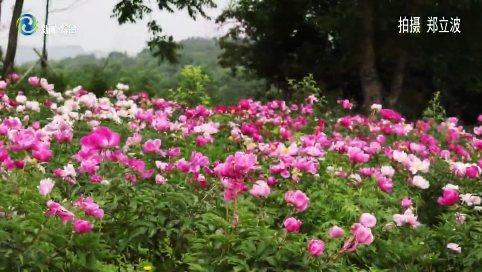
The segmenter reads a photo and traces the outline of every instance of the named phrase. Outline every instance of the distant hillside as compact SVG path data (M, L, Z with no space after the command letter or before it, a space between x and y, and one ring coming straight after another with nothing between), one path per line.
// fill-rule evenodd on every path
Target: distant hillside
M108 52L98 51L88 52L84 50L81 46L52 46L47 48L48 50L48 56L50 60L61 60L67 58L73 58L82 55L93 54L99 58L105 57L109 54ZM33 50L34 47L26 46L19 46L17 49L17 54L15 60L17 64L22 64L38 60L38 57ZM38 47L37 50L41 53L41 47Z
M54 61L53 65L63 67L68 70L81 67L87 65L93 65L102 66L106 60L109 64L108 67L119 65L124 66L144 68L148 68L154 71L165 73L172 75L178 72L184 66L188 64L209 67L213 70L221 69L216 60L222 51L217 45L215 40L202 38L190 38L179 42L184 48L180 51L181 56L179 64L173 65L166 62L159 64L158 59L154 57L148 49L144 49L135 56L129 56L122 52L113 52L109 53L99 52L86 52L73 56L65 57L59 60L52 57L52 52L49 51L49 58ZM111 53L112 55L108 61L106 59Z
M152 56L151 52L147 48L133 57L122 52L112 52L105 57L97 57L94 52L76 51L79 55L49 62L58 74L58 78L50 78L56 87L60 89L81 85L87 90L100 94L119 83L128 84L132 90L141 91L146 91L151 95L169 97L169 89L177 87L180 79L179 73L187 64L201 67L203 74L209 76L209 81L205 83L205 90L213 99L213 104L225 104L229 105L243 98L253 97L255 93L262 93L266 88L265 82L246 77L240 73L235 77L231 77L231 70L222 68L218 63L217 59L222 51L217 45L216 39L190 38L180 42L184 48L180 51L181 57L178 64L160 63L158 58ZM30 65L21 65L16 67L18 72L22 73L28 69ZM50 55L55 54L60 55L60 50L51 50ZM31 74L41 74L39 66ZM76 54L72 50L70 54Z

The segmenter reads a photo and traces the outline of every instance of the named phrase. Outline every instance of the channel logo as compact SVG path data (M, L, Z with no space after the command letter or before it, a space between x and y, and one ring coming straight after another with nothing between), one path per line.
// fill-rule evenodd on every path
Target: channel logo
M39 26L38 22L34 16L30 14L22 14L18 20L17 21L16 25L19 31L22 35L29 36L36 32L37 31Z

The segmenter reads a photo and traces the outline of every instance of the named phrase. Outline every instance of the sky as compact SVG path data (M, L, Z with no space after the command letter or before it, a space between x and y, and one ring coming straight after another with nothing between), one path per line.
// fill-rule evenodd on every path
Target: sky
M199 18L195 21L188 16L186 11L178 11L174 13L162 12L156 9L156 1L152 0L154 12L143 20L136 23L119 26L116 18L110 18L114 5L121 0L50 0L51 4L49 18L49 24L57 25L57 33L47 36L48 46L57 46L80 45L87 51L101 50L109 52L113 50L135 54L146 47L146 41L150 38L147 29L147 22L152 19L157 21L166 34L172 35L176 41L192 37L212 37L221 35L226 31L217 26L214 22ZM19 35L19 45L41 47L43 36L41 29L45 19L46 0L25 0L24 4L23 13L31 13L39 22L39 30L31 36ZM5 48L8 41L8 30L15 0L4 0L2 7L0 35L0 44ZM221 13L222 9L228 4L228 0L215 0L219 8L206 10L207 14L214 18ZM74 25L76 29L76 34L60 34L59 29L62 24Z

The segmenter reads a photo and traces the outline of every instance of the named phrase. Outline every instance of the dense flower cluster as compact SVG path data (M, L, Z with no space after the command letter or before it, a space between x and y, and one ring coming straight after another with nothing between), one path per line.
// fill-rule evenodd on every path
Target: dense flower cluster
M210 109L200 105L194 108L183 108L175 102L159 98L150 98L144 93L127 95L128 86L119 85L116 90L108 91L107 97L99 98L79 87L64 93L54 92L54 87L45 80L32 77L28 82L49 97L44 101L29 100L22 91L15 95L2 92L0 106L3 113L0 123L0 151L1 173L4 180L10 180L15 172L22 171L31 166L45 174L37 186L38 193L45 198L45 216L55 216L65 224L72 221L73 230L79 234L96 231L92 218L103 219L105 214L101 204L97 204L92 197L77 195L76 199L51 199L51 193L57 185L62 183L73 188L88 182L102 186L112 186L114 178L130 183L148 182L168 187L172 179L184 179L197 191L217 188L226 205L244 198L262 201L275 201L272 194L283 189L284 205L290 209L282 223L287 235L295 235L303 230L304 224L301 214L309 210L316 201L302 184L342 180L346 187L361 188L367 184L376 186L381 194L392 194L400 187L414 193L395 199L399 206L386 218L376 218L373 211L360 210L358 220L347 225L331 223L325 237L309 238L306 246L309 253L317 257L324 254L327 239L344 241L336 253L356 251L361 245L370 246L380 233L377 225L382 224L384 230L408 225L412 230L423 225L417 213L421 191L431 188L434 183L432 172L434 168L447 170L455 184L444 184L438 198L427 200L445 207L458 206L448 211L454 214L453 220L463 225L466 220L466 212L482 211L481 198L465 184L469 182L480 183L482 163L482 126L475 127L472 132L465 131L456 118L450 118L439 125L426 120L408 124L398 112L374 104L372 116L349 115L333 120L328 117L314 116L314 106L319 98L311 95L300 105L279 101L264 103L246 99L231 107L220 106ZM220 160L213 160L206 150L220 139L236 144L237 149ZM188 151L186 146L174 146L164 138L180 140L193 136L197 149ZM54 144L72 152L69 161L57 161L52 148ZM30 121L30 115L43 111L49 115L48 122ZM114 162L120 169L116 177L102 166L107 162ZM463 248L451 240L445 247L456 253L461 253ZM354 106L349 100L341 100L337 102L346 111ZM233 228L241 224L239 216L235 213L232 222ZM78 124L88 126L90 131L84 132L75 130ZM8 83L1 81L0 88L5 89ZM443 138L436 138L434 131ZM51 169L51 164L60 168ZM290 184L286 188L279 184ZM111 124L117 124L122 130Z

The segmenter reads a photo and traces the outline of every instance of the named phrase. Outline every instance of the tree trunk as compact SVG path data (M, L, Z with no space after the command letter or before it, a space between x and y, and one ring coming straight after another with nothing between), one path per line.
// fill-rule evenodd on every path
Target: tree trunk
M1 18L2 12L3 0L0 0L0 31L1 29Z
M2 13L3 0L0 0L0 31L2 31L2 27L1 23ZM0 47L0 62L3 62L3 48ZM0 69L2 68L4 67L0 67Z
M407 54L406 49L402 48L399 54L396 65L391 84L390 93L390 94L387 101L389 106L392 107L397 104L400 98L402 90L405 73L405 69L407 62Z
M3 79L12 72L13 68L14 61L16 53L18 40L18 35L19 31L18 31L16 23L20 16L23 8L24 0L16 0L11 21L9 32L8 45L5 57L3 72Z
M42 56L41 65L42 69L43 77L47 77L47 61L48 57L47 50L47 31L45 31L43 35L43 43ZM48 27L49 12L49 7L50 1L48 0L46 2L45 21L44 25L47 27Z
M398 103L401 96L405 74L405 70L408 60L408 55L407 48L411 48L412 43L403 43L399 42L398 45L400 46L399 53L390 88L390 92L387 103L389 107L393 107ZM413 0L409 2L411 8L409 14L421 14L422 6L427 1L421 0Z
M361 40L360 75L361 82L364 99L364 107L369 108L373 103L382 104L383 87L376 66L376 58L374 44L374 9L373 0L360 0L361 20Z

